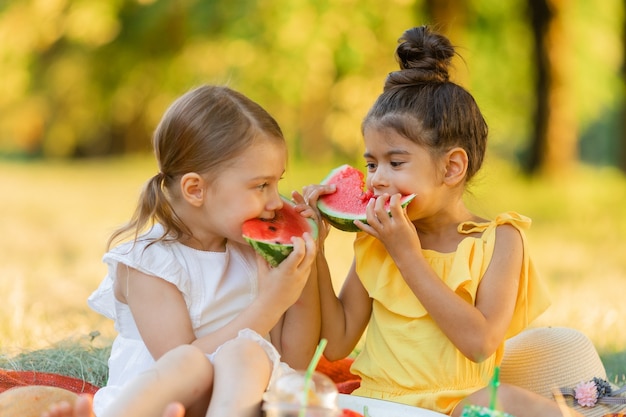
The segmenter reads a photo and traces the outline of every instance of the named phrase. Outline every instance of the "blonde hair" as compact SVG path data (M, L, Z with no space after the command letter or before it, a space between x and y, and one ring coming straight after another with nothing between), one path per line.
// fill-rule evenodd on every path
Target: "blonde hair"
M170 202L174 187L183 175L190 172L217 177L220 167L240 155L257 138L261 136L274 139L284 143L283 133L274 118L258 104L242 94L227 87L206 85L191 90L173 102L164 114L154 133L152 141L159 172L147 181L140 195L137 207L129 222L113 232L108 242L109 249L114 243L132 235L135 241L143 231L157 223L162 224L164 233L153 241L170 240L178 240L185 236L192 237L192 233L176 214Z

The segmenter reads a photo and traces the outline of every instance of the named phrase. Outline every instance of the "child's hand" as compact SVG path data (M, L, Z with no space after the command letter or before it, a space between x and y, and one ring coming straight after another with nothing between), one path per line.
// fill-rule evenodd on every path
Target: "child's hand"
M366 210L367 225L359 220L354 221L357 227L380 240L393 258L397 261L397 256L403 253L420 253L421 249L421 245L417 234L415 228L407 214L406 209L401 206L401 194L395 194L391 196L384 194L375 199L373 197L368 203ZM389 202L390 213L387 212L386 205Z
M303 187L303 191L302 193L305 203L313 208L317 208L317 201L320 196L336 192L336 185L332 184L326 185L315 184Z
M294 247L292 253L275 268L270 268L266 261L260 256L257 256L257 262L259 274L259 297L266 295L273 305L282 309L281 314L297 301L300 296L310 274L313 263L317 253L316 243L309 233L305 233L301 238L293 236L292 240Z
M312 218L316 221L319 230L318 239L318 247L322 247L324 242L330 231L330 224L322 217L320 212L317 207L317 201L321 195L334 193L336 191L336 187L333 183L332 185L311 185L303 187L303 195L294 190L292 193L292 197L294 201L297 204L295 208L302 216Z

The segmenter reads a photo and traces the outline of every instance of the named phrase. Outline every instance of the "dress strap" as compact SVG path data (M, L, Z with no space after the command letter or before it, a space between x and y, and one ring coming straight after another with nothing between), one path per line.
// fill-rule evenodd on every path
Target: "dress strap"
M459 223L457 231L462 234L467 234L478 233L485 232L483 231L493 223L491 222L481 222L481 223L470 221L465 221L467 222Z
M468 221L460 223L458 226L457 231L462 234L481 233L488 229L504 224L510 224L521 230L530 228L531 223L531 219L516 212L504 212L506 213L499 214L493 221L481 222Z

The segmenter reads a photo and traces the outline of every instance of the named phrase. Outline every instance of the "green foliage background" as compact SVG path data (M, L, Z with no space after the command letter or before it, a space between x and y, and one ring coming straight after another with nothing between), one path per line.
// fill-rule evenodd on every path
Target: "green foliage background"
M393 55L397 39L406 28L429 23L424 2L419 0L262 0L1 0L0 9L0 155L15 157L76 157L127 153L148 150L150 134L167 105L177 96L198 83L228 84L248 95L270 110L283 127L295 158L338 159L360 155L360 120L381 90L386 73L397 69ZM450 34L464 60L456 61L456 79L474 94L490 123L492 150L508 158L525 150L531 130L530 119L534 111L532 45L525 0L467 0L467 17ZM608 124L606 115L621 104L622 86L618 73L622 62L621 30L623 25L623 6L619 0L590 1L572 0L567 4L567 29L574 58L571 67L580 130L592 141L616 142L615 131L597 129L597 124ZM611 162L610 149L599 158Z
M151 133L167 106L183 92L200 83L227 84L251 97L272 112L283 128L295 161L285 182L285 192L321 179L334 164L358 160L361 150L360 120L381 90L386 75L397 68L393 55L397 39L406 28L429 23L425 0L0 0L0 159L47 159L26 164L0 161L0 230L0 289L6 300L0 307L0 348L4 353L47 347L56 341L101 330L106 337L112 334L111 324L87 309L84 300L105 274L99 260L109 231L128 217L140 185L155 169L152 159L145 156L103 159L93 157L147 152ZM555 296L553 309L540 325L566 325L585 331L597 345L612 378L626 378L626 338L621 331L624 314L624 215L625 177L612 170L583 171L551 183L521 177L511 164L528 145L534 109L534 69L531 34L524 0L462 0L466 6L463 22L450 22L450 37L463 58L456 61L454 78L472 92L487 118L491 130L488 172L476 185L474 205L488 216L512 208L536 220L531 233L540 266ZM564 5L571 60L569 67L583 160L611 164L615 162L624 90L620 73L623 65L624 6L622 0L571 0ZM41 355L48 365L77 370L83 378L83 356L64 345ZM87 348L99 376L105 371L106 344ZM351 258L344 253L347 243L337 239L335 266L340 273ZM22 359L17 367L28 368L31 358L0 355L0 365L8 368ZM69 364L59 357L78 359L78 364ZM69 161L90 156L90 161Z

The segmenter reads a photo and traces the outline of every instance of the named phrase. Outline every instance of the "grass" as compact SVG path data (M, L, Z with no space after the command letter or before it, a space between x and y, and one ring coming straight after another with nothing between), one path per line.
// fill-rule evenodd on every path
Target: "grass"
M11 357L4 355L0 355L0 369L35 371L61 374L84 380L96 386L104 386L108 378L108 367L107 363L111 350L111 345L97 347L84 338L79 340L71 339L66 339L46 348L23 352Z
M0 163L0 229L0 294L4 295L0 309L0 368L56 369L60 372L93 370L95 378L102 378L103 369L97 366L103 362L115 333L111 322L90 310L85 301L107 271L100 261L108 234L130 215L143 182L157 171L154 162L149 157L129 157L124 159L74 162ZM626 280L626 178L615 170L581 167L559 180L529 180L518 174L514 168L498 160L490 160L473 186L466 202L478 213L489 218L502 211L514 210L533 218L533 226L528 233L533 258L552 293L553 305L534 325L568 326L580 330L595 343L612 380L624 380L626 373L626 335L624 331ZM338 286L351 262L351 234L333 231L327 242L329 259ZM309 183L320 181L333 165L292 164L281 187L285 193Z

